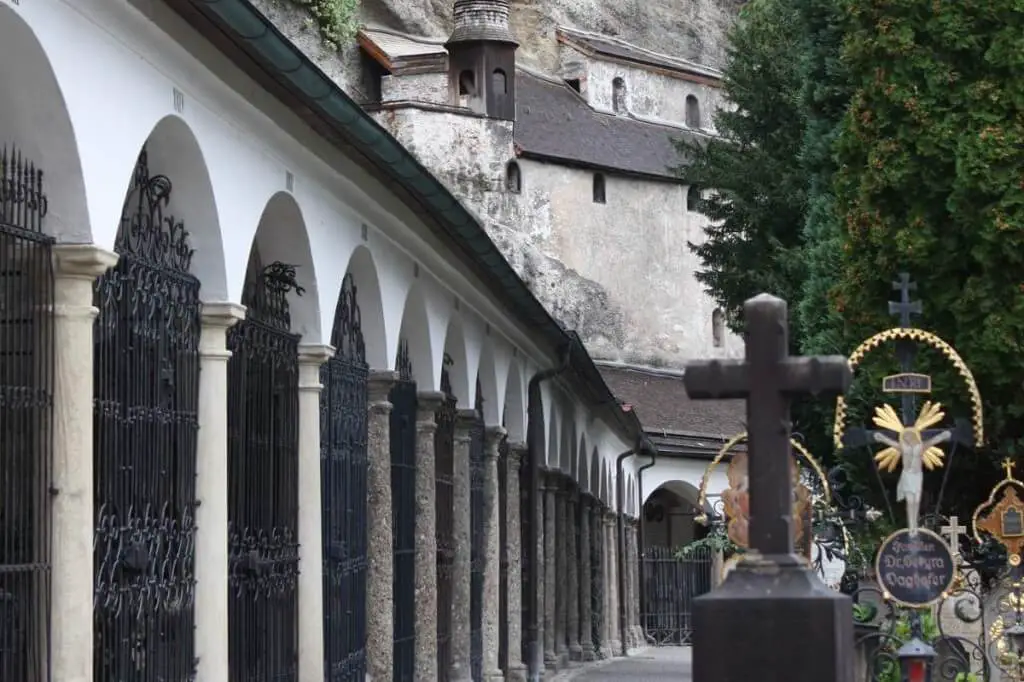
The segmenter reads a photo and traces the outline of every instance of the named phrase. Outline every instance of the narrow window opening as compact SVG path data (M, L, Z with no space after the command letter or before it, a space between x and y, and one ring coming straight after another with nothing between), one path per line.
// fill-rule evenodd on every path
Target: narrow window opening
M602 204L606 203L606 188L604 175L596 172L593 177L593 202Z
M615 113L626 113L626 85L624 79L620 77L616 77L613 81L613 109Z
M712 316L712 326L713 346L717 348L723 347L724 343L724 315L721 309L714 309Z
M459 75L458 80L459 96L471 96L476 94L475 74L470 70L463 70Z
M698 99L693 95L687 95L685 102L685 122L688 128L701 128L702 123L701 118L700 105Z
M700 190L696 185L691 185L687 192L687 209L689 212L702 213L702 199Z
M522 188L521 169L515 161L510 161L506 168L506 190L512 193L520 193Z
M568 86L572 89L578 93L581 93L581 81L578 77L573 79L566 79L565 81Z
M492 88L495 93L500 94L507 94L507 78L505 72L500 69L495 69L492 74Z

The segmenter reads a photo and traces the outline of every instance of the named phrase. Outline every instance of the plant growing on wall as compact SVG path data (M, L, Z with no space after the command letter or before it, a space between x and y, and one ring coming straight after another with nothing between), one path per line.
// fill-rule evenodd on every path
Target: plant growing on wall
M307 10L316 24L320 34L327 45L333 49L338 49L353 38L359 27L359 0L289 0L294 4Z

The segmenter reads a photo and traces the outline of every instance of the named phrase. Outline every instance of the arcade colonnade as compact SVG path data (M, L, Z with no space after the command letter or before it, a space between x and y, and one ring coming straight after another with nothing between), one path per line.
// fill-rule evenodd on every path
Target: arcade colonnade
M213 72L196 55L211 48L157 3L145 15L130 5L102 0L40 1L0 6L0 486L0 679L76 682L115 680L286 681L522 678L529 638L536 633L548 667L616 652L637 642L635 600L635 569L619 577L617 554L635 549L636 481L625 474L626 505L616 505L614 460L640 433L592 400L608 388L576 366L529 393L530 376L557 363L560 349L499 297L450 244L432 245L423 222L351 159L336 152L330 165L308 147L328 145L238 71ZM539 542L531 546L528 465L533 457L543 469ZM524 597L529 561L536 561L544 581L535 603Z

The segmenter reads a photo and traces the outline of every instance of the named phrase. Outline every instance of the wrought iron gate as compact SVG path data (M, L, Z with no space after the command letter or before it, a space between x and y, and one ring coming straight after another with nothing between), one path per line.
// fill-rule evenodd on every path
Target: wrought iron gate
M697 549L685 558L677 558L675 549L668 547L649 547L644 550L641 562L641 578L643 582L643 592L641 620L647 641L657 645L692 645L693 631L692 609L694 599L710 590L712 561L710 549L706 547Z
M229 463L229 657L231 682L293 682L297 679L298 471L298 335L292 334L287 297L288 291L304 292L295 279L295 267L275 261L264 268L254 247L242 300L248 309L247 318L228 332L228 348L233 352L229 364L228 409Z
M194 514L198 415L200 316L199 281L189 271L193 252L183 223L165 212L171 196L172 182L163 175L150 175L147 152L143 149L137 160L115 244L120 260L95 284L94 297L99 313L94 326L95 586L94 675L96 679L141 682L180 682L193 679Z
M367 460L368 416L367 389L368 373L357 292L352 274L347 274L343 280L335 315L331 342L338 352L321 368L321 460L324 608L325 679L329 682L362 682L365 676L367 533Z
M470 524L471 554L470 597L471 673L473 681L480 681L483 677L483 590L485 564L485 510L484 489L485 425L483 415L483 404L482 391L479 380L476 386L475 416L470 432Z
M603 514L603 506L593 499L590 506L592 527L591 532L591 599L592 629L591 636L595 653L599 658L603 643L602 620L604 616L604 592L605 588L603 558L604 549Z
M499 444L498 477L499 521L498 519L500 564L499 589L499 612L498 653L499 669L504 671L508 670L508 578L509 564L507 546L508 541L507 524L507 485L510 467L509 462L510 451L507 436ZM512 472L514 476L518 472Z
M451 644L453 591L452 586L452 570L454 558L453 497L454 436L456 413L456 400L452 393L449 375L446 367L442 369L441 390L446 396L437 414L437 428L435 434L435 450L437 569L437 596L438 602L437 638L438 682L447 682L450 675L452 656ZM445 365L451 361L446 356Z
M415 671L415 574L416 552L415 532L416 518L416 450L417 386L413 378L407 343L401 340L395 366L399 377L388 396L392 406L390 421L391 484L393 523L393 638L393 679L397 682L413 682Z
M52 449L51 425L53 385L53 348L50 319L53 302L52 238L42 233L42 221L49 207L43 189L43 172L22 157L16 149L0 150L0 624L0 680L43 682L48 679L49 658L50 568L50 496Z

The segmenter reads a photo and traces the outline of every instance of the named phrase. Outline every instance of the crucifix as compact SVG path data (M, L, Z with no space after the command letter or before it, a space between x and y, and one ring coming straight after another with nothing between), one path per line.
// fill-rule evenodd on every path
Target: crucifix
M911 301L911 292L917 290L917 283L912 281L908 272L900 272L897 281L892 282L892 289L900 292L900 301L888 301L889 314L899 317L901 328L911 328L911 315L921 315L923 310L921 301ZM916 347L913 341L902 339L897 342L896 350L901 366L901 371L905 373L912 371L914 360L916 356ZM916 410L916 403L915 396L910 393L904 393L901 397L901 403L903 422L908 423L913 421Z
M766 555L785 556L793 554L792 526L793 486L790 458L790 398L796 394L835 395L844 392L852 380L852 370L844 356L814 357L790 357L788 351L787 302L764 293L747 301L744 307L746 360L714 360L688 363L683 380L690 399L747 399L749 493L750 501L749 530L750 547Z
M850 598L824 587L815 572L794 553L792 528L793 490L790 408L791 397L801 394L824 395L845 392L852 380L852 370L846 357L793 357L788 354L787 302L763 293L745 302L745 359L698 361L687 364L683 381L690 399L746 399L748 440L749 550L717 589L695 599L693 610L696 637L693 656L694 682L726 682L757 679L785 679L789 682L853 682L853 618ZM794 667L793 652L807 652ZM736 656L736 642L743 642L743 656ZM773 627L772 623L786 623L786 627Z

